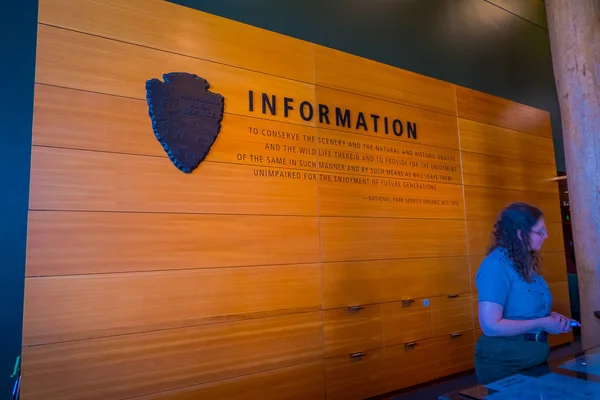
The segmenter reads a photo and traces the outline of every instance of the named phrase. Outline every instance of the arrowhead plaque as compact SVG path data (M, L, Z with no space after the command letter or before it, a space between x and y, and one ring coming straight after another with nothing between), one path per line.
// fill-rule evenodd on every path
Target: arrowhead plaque
M224 108L224 97L208 90L210 86L206 80L194 74L172 72L163 75L164 83L155 78L146 81L146 94L152 126L156 137L175 166L185 173L191 173L207 156L220 131Z

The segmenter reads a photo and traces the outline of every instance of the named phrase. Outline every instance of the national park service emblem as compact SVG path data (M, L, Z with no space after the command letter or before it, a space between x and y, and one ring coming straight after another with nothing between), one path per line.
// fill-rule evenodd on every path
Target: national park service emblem
M155 78L146 81L146 94L150 117L155 135L176 167L185 173L191 173L207 156L220 131L224 108L224 96L208 91L210 85L206 80L194 74L172 72L163 75L164 83Z

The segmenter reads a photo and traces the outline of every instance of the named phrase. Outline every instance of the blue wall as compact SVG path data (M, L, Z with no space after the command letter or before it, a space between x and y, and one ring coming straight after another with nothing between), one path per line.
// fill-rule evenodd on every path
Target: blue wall
M400 0L310 0L294 1L272 0L169 0L173 2L374 60L546 110L551 112L558 171L565 171L560 113L553 74L548 34L543 0Z
M0 183L0 251L2 257L0 264L0 303L2 307L0 311L0 330L2 338L0 348L0 399L9 399L12 388L11 376L15 360L21 350L23 295L25 268L27 217L29 194L33 104L38 0L20 0L12 2L0 15L0 52L3 56L0 65L0 75L2 79L0 102Z

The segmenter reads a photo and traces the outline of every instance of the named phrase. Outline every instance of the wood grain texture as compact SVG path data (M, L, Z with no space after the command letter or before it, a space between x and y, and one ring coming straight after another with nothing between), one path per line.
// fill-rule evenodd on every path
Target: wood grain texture
M423 220L407 219L322 217L320 221L320 230L322 258L322 262L404 258L457 256L466 254L464 220Z
M419 144L372 137L361 135L354 135L329 129L318 129L318 158L320 171L349 173L381 177L427 181L460 185L462 181L459 152L456 150L439 148ZM327 168L331 164L336 168Z
M315 63L315 84L320 85L395 102L443 113L455 115L456 109L453 85L448 83L400 69L384 64L321 46L315 45L314 51Z
M473 322L472 297L470 293L464 293L460 294L456 293L445 297L432 297L430 301L432 326L433 336L437 337L474 329Z
M347 308L342 309L328 310L324 312L324 334L325 358L331 358L341 356L348 356L349 354L377 349L383 347L382 334L382 326L380 304L363 307L359 310L351 310Z
M554 194L558 193L558 186L556 182L549 179L556 177L556 168L553 166L531 163L526 161L502 158L467 152L462 152L463 172L464 185L500 188L518 190L550 193Z
M394 141L423 144L452 149L458 149L458 135L456 119L450 115L440 114L417 108L405 106L395 103L336 90L316 85L315 90L316 102L329 106L329 125L326 119L317 119L317 125L321 128L328 128L370 136L387 138ZM336 107L340 109L340 113L344 115L344 110L350 110L350 123L345 125L338 123L336 116ZM417 139L408 138L407 120L416 124ZM396 118L402 121L403 129L402 134L398 136L393 132L393 122ZM359 112L363 113L367 129L357 124ZM384 117L388 118L387 132L386 134ZM375 119L379 122L375 131ZM376 115L380 118L374 119L371 115Z
M165 157L167 156L152 130L146 101L141 100L37 84L35 88L33 144L43 146ZM316 128L275 121L270 121L232 114L226 114L218 137L205 160L252 165L268 165L266 157L287 157L310 164L315 162L317 157L313 152L316 147L315 142L303 140L305 136L316 137ZM263 163L250 158L250 154L264 157ZM298 163L297 168L315 170L316 168ZM284 151L283 145L296 148L293 153ZM299 146L311 150L300 154ZM268 145L279 145L279 149L266 148ZM238 159L238 154L246 155L243 160ZM286 166L290 166L289 160Z
M553 142L551 137L542 137L535 135L468 120L458 118L461 150L469 152L519 160L535 163L545 164L556 168L556 164L554 154Z
M435 370L438 377L442 377L470 370L474 368L474 330L460 332L460 336L454 337L447 335L433 339L435 342Z
M494 222L492 221L467 221L467 230L469 254L476 255L486 254L491 242L491 235L493 230ZM548 234L548 238L544 243L541 251L545 253L548 252L564 252L564 246L562 224L560 223L550 223L546 222L546 226Z
M449 335L415 342L413 346L393 346L385 348L384 381L388 391L395 390L425 382L440 377L468 370L473 368L474 348L474 338L473 331L464 331L460 336L453 338Z
M436 346L435 340L428 339L414 342L414 346L397 345L384 348L385 360L383 374L385 387L388 392L408 387L426 382L435 379L437 375L435 370Z
M59 0L41 0L39 10L39 21L43 23L136 44L193 57L254 70L307 82L313 83L313 44L286 36L167 2L158 0L135 0L124 2L116 0L103 1L83 0L73 0L66 2Z
M548 339L548 343L550 347L555 347L570 343L574 341L574 337L573 332L568 332L570 333L566 333L557 335L549 335Z
M109 336L222 322L261 316L284 314L312 310L320 310L321 306L320 266L316 264L259 267L221 268L214 269L68 276L60 277L27 278L25 284L24 332L23 337L25 346Z
M301 217L167 214L76 212L54 212L30 211L29 216L28 233L27 276L36 276L186 269L240 266L309 263L319 262L318 231L317 218Z
M34 146L32 150L30 210L57 210L186 213L298 215L318 215L317 182L305 177L305 172L299 170L235 165L224 163L203 162L192 174L183 174L166 158L41 147Z
M457 105L459 117L480 122L487 124L530 133L549 138L552 138L552 132L549 113L545 111L487 94L462 87L456 86Z
M366 177L367 181L360 183L346 182L357 175L347 176L335 174L331 174L329 179L319 179L319 190L320 214L327 217L331 216L388 217L401 218L448 219L459 220L464 218L463 190L461 186L450 184L435 183L435 190L417 190L407 193L407 189L401 186L411 187L413 182L406 180ZM373 186L373 179L377 180L378 184Z
M151 127L151 121L148 116L148 106L145 101L51 86L36 84L34 101L33 140L34 145L69 148L135 154L140 154L166 157L165 152L153 133ZM221 129L225 130L233 118L228 118L230 122Z
M548 283L562 282L567 280L566 254L563 252L541 252L542 262L542 274L545 279Z
M325 400L325 381L323 361L285 368L219 381L207 384L158 393L137 398L141 400L220 400L224 399L233 400L259 399L264 400L303 400L308 399Z
M552 294L552 310L560 313L568 317L571 317L570 299L568 281L563 281L561 282L557 282L549 283L548 285Z
M497 213L510 201L528 201L545 209L550 237L544 247L547 275L558 311L569 307L557 186L544 180L556 176L549 113L368 60L159 0L40 0L24 321L23 398L34 400L97 400L135 398L144 400L239 399L289 400L302 399L361 399L473 368L473 344L479 334L473 278ZM145 81L171 71L196 72L226 99L223 127L205 162L188 176L174 168L152 132L146 100ZM262 94L277 96L277 115L271 115L260 105ZM351 127L335 126L335 108L350 110ZM303 100L314 106L314 116L306 122L299 113ZM319 103L327 105L332 123L319 122ZM287 117L283 111L283 97L292 98L294 108ZM417 139L408 138L407 121L417 125ZM403 135L394 135L392 121L402 120ZM249 111L248 94L254 90L254 111ZM362 111L368 128L356 123ZM358 312L349 312L348 306L363 306ZM377 133L372 114L379 116ZM569 339L558 335L552 344Z
M360 400L380 394L384 392L383 376L382 372L384 364L384 353L383 349L364 352L364 356L354 359L348 356L329 359L325 360L326 390L326 398L329 400L335 399L346 400Z
M419 299L412 302L395 302L382 304L382 316L384 340L385 347L397 345L402 345L406 343L426 339L433 337L433 331L431 313L431 308L425 305L424 299Z
M291 113L287 118L280 112L275 116L261 113L260 107L256 107L254 113L248 110L248 90L258 90L278 97L282 103L284 97L291 97L301 101L314 102L314 85L277 77L234 67L112 40L78 33L45 25L39 25L38 31L36 77L37 83L146 100L145 82L153 78L162 79L162 75L167 71L198 71L210 83L212 92L219 93L225 97L225 113L258 116L273 120L297 123L303 125L314 125L314 122L305 122L298 113Z
M458 184L462 183L462 178L460 158L460 152L456 149L437 147L422 144L417 140L405 141L378 136L371 136L360 134L352 134L331 129L324 129L318 128L318 138L317 146L319 150L331 150L332 153L319 152L319 160L330 162L335 160L342 154L357 154L361 155L361 160L351 159L353 165L359 161L361 166L369 167L373 166L391 168L400 168L404 171L419 172L443 173L451 178L448 182ZM382 157L384 161L378 160L376 156L372 160L362 159L362 155L378 156ZM423 162L428 163L429 167L425 168L419 164ZM387 175L391 177L398 177L398 175ZM336 157L335 151L339 152Z
M475 220L488 220L492 221L497 219L504 208L514 202L525 202L537 207L544 213L545 220L549 222L562 222L562 217L560 207L560 199L558 193L546 193L516 190L509 190L496 188L476 186L464 186L464 195L466 207L466 219Z
M24 348L22 376L23 381L22 396L28 399L51 399L80 400L134 397L185 386L196 385L223 379L321 360L322 356L322 317L320 312L309 313L189 328L159 331L147 333Z
M323 301L324 309L356 305L391 302L402 300L424 298L430 296L445 296L451 293L461 293L470 291L470 285L468 261L466 257L450 257L446 258L429 258L344 262L324 263L322 267L323 279Z

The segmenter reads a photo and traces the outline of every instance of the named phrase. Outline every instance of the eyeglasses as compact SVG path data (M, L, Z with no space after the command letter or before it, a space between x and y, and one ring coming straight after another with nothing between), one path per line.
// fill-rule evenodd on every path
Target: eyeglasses
M542 237L547 236L547 232L546 228L543 228L538 231L536 231L532 230L531 232L538 235Z

